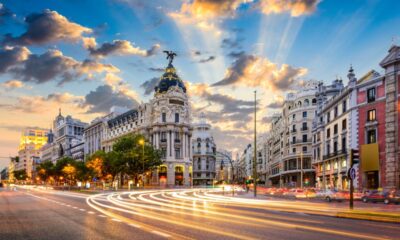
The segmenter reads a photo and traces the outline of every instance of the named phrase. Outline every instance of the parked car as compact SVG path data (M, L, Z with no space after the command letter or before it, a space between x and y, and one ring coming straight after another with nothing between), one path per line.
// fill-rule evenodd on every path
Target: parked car
M383 202L386 204L387 204L391 203L400 204L400 191L392 191L388 193L385 198Z
M361 199L364 203L371 202L375 203L378 202L385 202L386 199L388 199L389 195L387 192L375 191L371 191L373 192L366 193ZM389 203L388 201L387 203Z
M324 191L320 191L316 193L317 197L325 200L328 202L336 201L340 202L346 199L345 193L343 192L338 191L334 190L326 190Z

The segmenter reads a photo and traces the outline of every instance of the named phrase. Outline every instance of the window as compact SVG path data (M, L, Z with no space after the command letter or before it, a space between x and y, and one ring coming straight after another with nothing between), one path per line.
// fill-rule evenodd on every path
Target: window
M307 146L304 146L302 147L303 153L307 152Z
M334 135L338 134L338 124L335 124L334 127Z
M296 132L296 125L292 125L292 131L295 132Z
M334 111L334 117L336 118L338 115L338 106L335 106Z
M331 121L330 120L330 112L328 112L327 115L327 122Z
M368 130L367 133L367 144L376 143L376 129L372 129L374 130Z
M367 113L367 121L375 121L376 119L376 111L374 108L373 110L369 110Z
M327 138L330 138L330 129L328 127L327 131L326 136L327 134Z
M161 142L166 142L166 132L161 132Z
M302 124L302 130L307 130L307 124L308 123L304 122Z
M177 158L181 158L180 149L181 148L175 148L175 157Z
M347 127L347 121L348 120L344 119L342 121L342 130L345 130Z
M330 144L328 142L327 147L327 155L331 154L330 153Z
M296 143L296 138L297 137L293 136L292 141L293 144Z
M334 148L333 151L336 152L338 151L338 144L335 140L334 144Z
M175 113L175 123L179 123L179 113Z
M346 152L346 139L344 136L342 139L342 152Z
M342 103L342 111L344 114L347 110L347 103L348 102L344 101Z
M367 101L370 102L371 102L375 101L376 91L375 93L375 88L371 88L367 90Z
M307 116L307 111L304 111L303 114L303 118L306 118Z
M296 116L294 113L292 116L293 120L295 120Z
M292 151L294 153L296 153L296 148L293 148Z
M166 158L166 148L161 148L161 154L162 158Z
M303 142L307 142L307 135L306 134L302 136L302 138Z
M162 122L166 122L166 113L162 113Z

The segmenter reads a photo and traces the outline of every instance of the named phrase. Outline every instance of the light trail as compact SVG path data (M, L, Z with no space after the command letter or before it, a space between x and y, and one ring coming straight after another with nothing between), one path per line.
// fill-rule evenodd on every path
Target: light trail
M199 231L212 233L226 237L241 239L254 239L261 236L244 235L238 232L233 229L228 232L224 229L220 228L219 224L226 224L231 225L236 224L251 226L258 228L262 228L266 226L273 226L282 230L289 229L305 230L315 232L339 236L366 239L385 239L385 237L376 235L366 234L359 232L354 232L330 229L323 225L324 222L302 219L300 215L297 217L273 216L273 214L259 212L253 210L281 210L287 212L297 212L302 213L311 211L318 212L322 215L332 215L334 208L324 206L323 204L313 203L307 203L297 206L290 206L288 202L280 201L271 201L215 195L221 191L192 189L190 190L150 190L134 192L128 192L104 194L100 194L88 197L87 202L90 206L108 216L118 219L127 223L142 227L142 222L134 222L129 218L125 217L126 214L140 216L156 222L173 225L185 228L191 228ZM161 231L174 237L174 233L166 232L165 229L156 229L152 226L147 225L148 230L153 231ZM217 224L211 226L206 224L206 219L214 220ZM249 210L230 209L236 206L245 208ZM313 225L304 225L308 223Z

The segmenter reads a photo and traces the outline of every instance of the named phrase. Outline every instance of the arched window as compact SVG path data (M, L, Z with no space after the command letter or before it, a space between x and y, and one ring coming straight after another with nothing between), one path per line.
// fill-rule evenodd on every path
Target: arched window
M297 105L299 106L297 107L301 107L302 105L301 101L299 101Z
M304 102L304 106L309 106L309 99L305 99Z
M313 98L312 101L312 105L315 105L317 102L316 98Z

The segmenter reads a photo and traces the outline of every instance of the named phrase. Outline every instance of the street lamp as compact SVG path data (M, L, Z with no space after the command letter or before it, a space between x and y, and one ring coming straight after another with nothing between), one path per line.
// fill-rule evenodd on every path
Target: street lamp
M143 189L144 187L144 174L145 170L144 165L144 148L145 142L144 138L140 138L142 139L139 139L139 144L142 145L142 168L143 172L142 175Z

